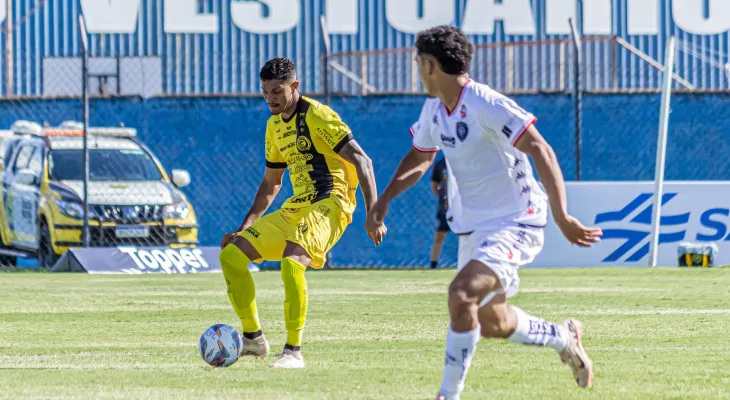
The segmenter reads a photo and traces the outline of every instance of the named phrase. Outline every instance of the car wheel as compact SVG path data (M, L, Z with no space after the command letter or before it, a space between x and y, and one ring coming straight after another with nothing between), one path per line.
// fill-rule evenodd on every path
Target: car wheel
M40 229L40 237L38 253L38 264L40 268L50 268L54 265L58 258L53 249L51 242L51 237L49 229L46 223L42 223Z
M15 256L0 255L0 267L16 267L17 265L17 257ZM2 239L0 239L0 247L5 247L2 243Z

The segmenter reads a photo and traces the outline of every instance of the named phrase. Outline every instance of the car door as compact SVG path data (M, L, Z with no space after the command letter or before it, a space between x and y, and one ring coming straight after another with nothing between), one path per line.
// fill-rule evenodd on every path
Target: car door
M20 146L12 163L9 169L6 173L3 180L4 200L5 213L9 227L10 237L10 241L14 244L19 243L18 228L18 223L20 223L20 228L23 229L22 212L22 200L18 201L16 194L17 189L16 180L18 172L26 168L32 154L34 146L29 144L25 144Z
M15 176L13 196L14 206L14 219L16 246L28 249L37 249L39 241L38 220L38 209L40 194L40 188L42 168L43 152L42 147L37 144L30 146L31 150L30 156L26 166L17 170Z

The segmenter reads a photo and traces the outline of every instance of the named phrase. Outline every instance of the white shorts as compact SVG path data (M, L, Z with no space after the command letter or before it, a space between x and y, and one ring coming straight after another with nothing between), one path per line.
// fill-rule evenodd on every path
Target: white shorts
M541 251L544 243L544 228L518 224L509 223L501 226L478 229L473 234L459 236L458 264L457 269L461 270L470 260L480 261L493 271L500 280L501 289L492 293L479 303L480 307L488 303L496 294L505 293L508 298L515 295L519 288L519 277L518 272L519 268L532 262Z

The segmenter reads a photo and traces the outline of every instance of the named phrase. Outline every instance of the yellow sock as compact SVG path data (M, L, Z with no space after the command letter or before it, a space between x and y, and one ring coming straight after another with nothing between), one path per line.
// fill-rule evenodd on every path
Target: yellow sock
M222 250L219 258L226 284L229 298L234 310L241 320L244 333L251 333L261 331L255 300L255 287L252 275L248 269L251 260L235 245L230 244Z
M303 329L305 324L307 309L307 285L305 277L306 266L290 258L283 258L281 262L281 272L284 285L285 295L284 311L285 317L285 323L287 331L287 340L286 344L292 346L301 346Z

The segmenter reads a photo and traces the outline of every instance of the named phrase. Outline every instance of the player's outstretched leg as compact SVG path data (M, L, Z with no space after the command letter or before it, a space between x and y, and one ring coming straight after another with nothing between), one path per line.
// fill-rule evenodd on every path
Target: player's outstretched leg
M263 358L269 353L269 345L261 329L255 299L255 287L253 277L248 267L252 259L256 260L260 258L259 254L247 240L241 237L237 237L221 251L219 259L226 283L228 295L232 305L242 324L243 342L242 355L250 355Z
M581 338L581 325L578 321L570 320L565 322L562 326L528 314L518 307L507 305L504 294L499 294L479 309L479 319L482 336L486 338L504 338L514 343L550 347L557 351L562 361L570 366L577 384L581 387L590 387L593 376L592 362L582 347Z
M480 337L480 328L478 320L478 303L491 292L499 288L499 282L484 265L477 261L471 261L456 275L449 288L448 301L451 323L447 336L445 365L438 399L449 400L458 400L463 389L466 376Z
M305 364L301 352L302 337L307 311L307 285L305 277L306 266L311 263L311 259L303 248L292 243L287 243L283 258L281 262L281 273L285 291L284 315L287 332L287 342L281 355L271 368L304 368Z

